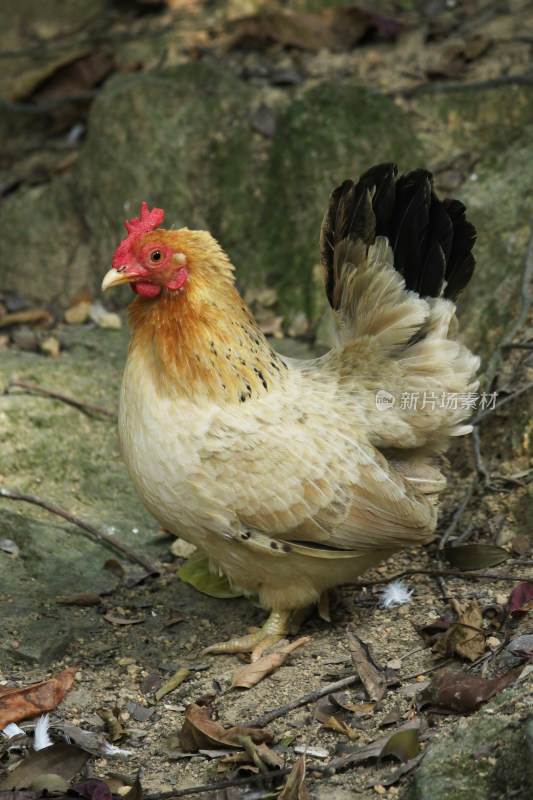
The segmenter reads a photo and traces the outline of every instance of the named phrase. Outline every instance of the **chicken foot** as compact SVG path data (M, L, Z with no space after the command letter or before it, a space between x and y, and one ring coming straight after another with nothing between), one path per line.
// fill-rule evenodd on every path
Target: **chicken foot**
M291 613L290 611L272 611L262 627L247 635L240 637L235 637L223 642L216 643L206 648L202 651L202 655L232 653L255 651L258 647L258 653L263 652L265 648L265 645L270 646L279 641L287 635L289 630L289 624Z

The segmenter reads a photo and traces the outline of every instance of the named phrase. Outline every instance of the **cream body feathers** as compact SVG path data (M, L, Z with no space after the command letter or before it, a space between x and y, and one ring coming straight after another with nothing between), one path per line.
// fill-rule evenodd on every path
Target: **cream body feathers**
M336 283L340 298L334 313L339 345L321 358L309 361L281 360L256 328L252 375L260 375L243 402L228 394L228 380L220 373L218 388L192 395L188 388L160 379L162 334L156 324L146 333L162 299L144 301L143 324L136 320L121 395L119 430L124 457L142 501L163 526L203 549L235 585L258 597L263 608L285 611L315 602L323 590L349 580L406 545L430 541L436 525L436 496L446 483L438 468L438 457L444 450L449 436L464 433L468 409L440 407L441 394L475 391L478 360L454 338L456 327L453 301L442 298L424 298L405 288L386 238L378 236L368 249L358 243L344 249ZM237 348L225 324L199 320L195 336L207 341L217 363L228 364ZM401 407L402 393L436 393L436 407L412 410ZM186 286L184 293L165 296L168 312L180 325L188 302ZM381 412L376 406L376 392L387 390L395 399L394 406ZM252 323L249 311L240 302L234 316L243 330ZM182 358L201 359L193 350Z

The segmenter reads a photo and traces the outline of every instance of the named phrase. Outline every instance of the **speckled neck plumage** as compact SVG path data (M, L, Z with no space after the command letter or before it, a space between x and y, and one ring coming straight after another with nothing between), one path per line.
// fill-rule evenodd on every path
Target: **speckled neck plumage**
M174 292L165 291L154 300L139 297L130 306L130 321L133 327L131 346L132 356L137 351L151 363L153 380L159 391L169 396L184 397L197 402L204 400L220 403L244 403L249 399L263 396L276 387L283 387L287 367L254 323L251 313L230 280L220 281L220 292L207 294L202 283L194 283L194 279L181 290Z

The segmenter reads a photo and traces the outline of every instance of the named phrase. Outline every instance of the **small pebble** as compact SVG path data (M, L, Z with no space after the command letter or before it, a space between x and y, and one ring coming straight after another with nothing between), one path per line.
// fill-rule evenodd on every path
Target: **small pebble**
M105 329L120 330L122 326L122 322L120 316L113 312L109 312L102 316L98 323L100 327Z
M108 312L100 302L95 302L90 305L89 312L89 318L98 325L103 328L119 330L122 325L121 320L119 315L113 312Z
M41 342L40 347L41 351L46 355L55 358L59 356L60 350L60 344L57 338L53 336L49 336Z
M85 323L89 317L89 311L91 303L87 301L80 301L65 311L64 316L65 321L69 324L73 324L73 325Z

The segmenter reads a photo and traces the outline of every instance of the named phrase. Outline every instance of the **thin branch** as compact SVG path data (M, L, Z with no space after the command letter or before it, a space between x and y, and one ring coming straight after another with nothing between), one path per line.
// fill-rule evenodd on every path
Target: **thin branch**
M442 597L447 603L451 596L448 591L444 578L441 574L443 571L442 551L439 550L437 556L437 562L439 569L439 574L435 575L435 577L440 589Z
M475 463L478 474L483 477L485 488L490 487L490 476L488 471L485 466L481 453L481 449L480 436L478 427L474 427L472 431L472 444Z
M128 547L113 537L108 536L91 525L84 522L68 512L33 495L22 494L0 487L0 497L12 500L26 502L36 505L45 509L50 512L59 516L89 533L98 540L104 542L114 549L124 554L129 558L139 564L151 574L158 573L158 568L142 556L136 554Z
M498 573L494 573L476 572L472 570L466 571L461 571L449 569L431 569L415 568L413 569L405 570L395 575L378 579L372 581L356 582L351 582L343 585L356 588L361 588L386 584L407 577L419 574L434 577L440 577L438 576L459 578L465 580L480 579L510 581L530 581L531 577L514 576Z
M504 343L499 346L503 349L518 349L533 350L533 342L507 342L509 343Z
M471 522L463 531L454 541L454 546L459 546L457 545L462 544L467 541L471 537L475 530Z
M457 525L473 495L479 481L479 474L476 472L472 481L459 507L458 507L453 515L449 525L445 530L439 542L439 551L443 550L450 537L456 529Z
M483 420L508 403L513 401L519 396L533 388L533 381L531 381L522 387L509 395L497 403L492 407L480 412L472 419L470 424L477 425Z
M31 392L35 392L55 399L78 408L105 415L115 420L117 419L117 415L113 412L102 406L92 404L64 394L35 385L29 383L23 380L11 380L7 388L8 390L12 387L16 387L24 389Z
M251 774L248 776L240 776L230 780L173 791L150 794L144 795L144 800L170 800L176 797L181 797L193 794L198 794L230 788L243 785L271 780L288 775L292 771L292 767L286 767L266 773ZM323 765L313 765L313 771L326 772L326 767Z
M388 92L388 96L398 96L409 97L421 94L429 93L448 92L493 88L506 85L529 85L533 84L533 74L526 73L515 75L505 75L490 79L468 83L435 81L435 82L426 81L404 89L399 89Z
M264 714L260 717L246 723L247 726L254 727L263 727L275 719L299 707L315 702L322 697L348 687L355 683L360 682L359 675L352 675L330 684L269 711Z
M5 111L25 113L34 115L47 114L56 110L75 103L93 101L98 94L98 90L90 90L85 92L74 95L61 97L40 102L33 103L29 102L16 102L10 101L0 98L0 108Z

